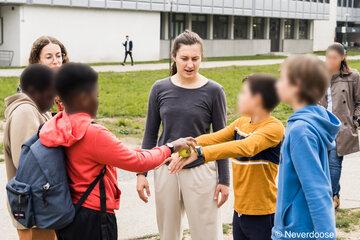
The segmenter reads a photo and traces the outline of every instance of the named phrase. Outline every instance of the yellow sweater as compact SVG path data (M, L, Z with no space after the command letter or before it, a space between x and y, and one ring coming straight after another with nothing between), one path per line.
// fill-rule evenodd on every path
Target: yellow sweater
M249 117L241 117L227 127L217 132L200 136L196 139L203 148L204 156L206 162L226 158L233 158L233 183L235 199L234 208L237 213L249 215L263 215L275 213L277 188L276 180L278 169L280 147L284 134L284 126L277 118L270 117L260 123L252 124Z

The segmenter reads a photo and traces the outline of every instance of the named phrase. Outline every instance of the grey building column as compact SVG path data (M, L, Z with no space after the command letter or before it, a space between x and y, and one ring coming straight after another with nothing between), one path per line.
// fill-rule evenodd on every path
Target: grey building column
M285 36L285 19L281 19L280 22L280 51L283 51L283 44Z
M192 29L192 15L190 14L186 14L186 22L185 26L186 24L185 28L191 31Z
M264 35L265 39L270 39L270 20L269 18L265 18L265 27L264 31L265 29L265 33Z
M253 17L249 17L248 26L248 39L251 39L249 40L253 39Z
M208 39L211 40L213 39L213 15L211 14L212 15L208 15Z
M314 20L309 20L309 31L308 29L309 33L308 36L309 34L309 39L312 39L310 40L314 39Z
M163 26L164 30L163 28L164 34L164 40L169 40L169 13L164 13L164 17L162 19L163 22Z
M234 38L234 16L229 16L229 22L228 29L229 27L228 31L229 35L229 39L233 40Z
M294 39L297 39L295 40L299 39L299 19L295 19L294 34Z

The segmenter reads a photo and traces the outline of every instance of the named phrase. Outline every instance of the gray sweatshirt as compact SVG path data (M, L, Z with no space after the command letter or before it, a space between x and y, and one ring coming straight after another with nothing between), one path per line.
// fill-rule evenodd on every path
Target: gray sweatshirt
M222 86L215 82L210 80L204 86L194 89L187 89L174 85L168 77L166 79L157 81L152 87L149 98L148 109L145 133L142 145L142 149L150 149L156 146L160 146L180 138L189 136L194 137L209 133L212 127L214 132L226 127L226 98ZM229 161L225 159L217 162L218 166L219 184L229 185L230 178L229 169ZM162 125L161 135L158 137L160 125Z

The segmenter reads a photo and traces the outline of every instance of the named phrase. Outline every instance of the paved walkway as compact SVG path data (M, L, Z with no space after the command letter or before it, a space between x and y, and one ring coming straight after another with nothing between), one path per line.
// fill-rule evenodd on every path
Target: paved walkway
M119 171L119 183L122 193L120 210L116 212L119 232L119 239L133 239L133 238L147 235L157 233L156 217L155 210L154 197L152 196L149 203L147 204L142 203L137 196L137 193L135 189L136 183L136 179L132 173L126 173L123 171ZM360 208L360 191L358 191L358 186L360 186L360 179L359 175L360 171L360 153L348 156L344 160L342 183L342 208ZM16 233L10 222L5 203L5 168L3 163L0 163L0 231L2 240L16 240ZM233 196L232 192L229 200L222 209L223 223L230 223L232 219L232 208ZM154 195L153 182L153 177L149 176L152 194ZM185 220L184 224L187 225Z
M133 71L156 70L164 70L169 68L169 63L155 63L153 64L140 64L132 66L128 65L124 66L120 65L113 65L95 66L93 67L96 71L101 72L128 72ZM202 62L202 68L226 67L227 66L255 66L266 65L279 64L283 62L283 59L266 59L262 60L250 60L228 61L218 61ZM5 77L12 76L19 77L23 69L0 69L0 77ZM349 56L347 60L360 60L360 56ZM324 57L322 56L319 58L324 59Z

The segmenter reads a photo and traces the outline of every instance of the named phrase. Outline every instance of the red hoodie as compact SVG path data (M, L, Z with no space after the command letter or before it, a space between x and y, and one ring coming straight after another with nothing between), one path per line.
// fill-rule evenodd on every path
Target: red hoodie
M48 147L53 147L64 146L68 160L67 163L67 171L69 178L69 182L73 203L77 202L91 183L96 177L106 163L107 169L104 179L106 194L107 211L111 212L119 208L120 192L117 182L117 178L116 167L129 171L136 172L145 172L155 168L163 163L166 158L170 157L171 153L169 148L165 146L146 151L136 150L130 150L109 131L104 127L98 124L92 124L92 118L87 113L79 113L69 115L63 111L57 114L42 127L40 134L40 140L42 144ZM96 210L100 210L100 197L98 185L96 186L83 205L85 207Z

